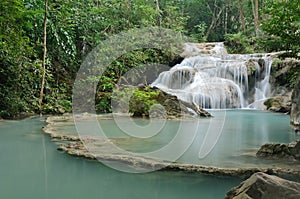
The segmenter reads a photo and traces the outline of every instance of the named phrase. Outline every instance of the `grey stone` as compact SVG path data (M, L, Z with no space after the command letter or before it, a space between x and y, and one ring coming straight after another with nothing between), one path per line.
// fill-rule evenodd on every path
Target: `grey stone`
M291 117L291 123L292 127L296 130L300 130L300 78L298 78L296 85L292 94L292 100Z
M298 142L292 142L287 144L271 143L263 144L265 145L261 146L259 150L257 151L256 156L260 158L275 159L285 159L296 160L300 160L300 141L296 141Z
M260 172L257 173L253 174L250 178L243 182L238 186L230 190L226 195L225 199L284 199L300 199L300 183L295 182L283 179L276 176L270 175Z

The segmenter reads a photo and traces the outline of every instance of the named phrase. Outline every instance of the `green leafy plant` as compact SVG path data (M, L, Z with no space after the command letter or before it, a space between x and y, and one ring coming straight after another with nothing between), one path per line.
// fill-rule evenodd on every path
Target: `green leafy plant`
M241 32L240 32L236 34L229 34L225 35L225 44L227 47L229 52L232 53L237 53L241 54L246 53L253 53L253 50L251 46L250 45L251 41L246 35Z
M293 56L297 56L297 53L300 47L300 9L298 0L280 1L274 1L270 0L266 2L266 5L263 11L264 15L266 16L262 22L262 29L268 34L272 37L276 38L276 43L280 45L276 49L278 50L284 50L291 51Z
M149 87L144 88L146 89L138 89L134 90L132 97L130 99L129 108L129 112L133 113L133 116L149 116L149 113L151 106L155 105L153 104L158 104L157 99L159 92L157 91L151 91Z

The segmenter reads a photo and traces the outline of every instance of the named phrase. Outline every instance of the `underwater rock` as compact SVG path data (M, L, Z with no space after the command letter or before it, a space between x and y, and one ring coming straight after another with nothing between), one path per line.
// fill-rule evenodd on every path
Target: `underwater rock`
M269 198L276 199L283 199L281 198L290 199L296 199L300 198L300 183L295 182L283 179L276 176L270 175L260 172L253 174L250 178L243 182L238 186L230 190L226 195L225 199L264 199L262 198L269 199Z

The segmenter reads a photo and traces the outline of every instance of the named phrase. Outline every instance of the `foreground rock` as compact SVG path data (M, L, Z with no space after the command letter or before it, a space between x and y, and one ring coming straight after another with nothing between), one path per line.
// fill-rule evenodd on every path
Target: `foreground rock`
M226 195L225 199L283 199L281 198L290 199L296 199L300 198L300 183L295 182L286 180L275 176L270 175L260 172L253 174L250 178L243 182L238 186L229 191Z
M298 142L292 142L287 144L271 143L269 145L269 143L262 146L261 147L256 154L258 158L277 159L283 159L296 160L300 160L300 141L296 141Z
M294 128L296 132L300 132L300 78L298 78L298 80L293 92L292 97L292 101L291 118L291 124L293 128Z

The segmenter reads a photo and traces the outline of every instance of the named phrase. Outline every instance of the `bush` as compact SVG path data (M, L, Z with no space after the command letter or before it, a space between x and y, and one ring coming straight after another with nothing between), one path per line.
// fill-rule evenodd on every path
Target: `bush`
M157 98L159 94L159 91L151 91L149 86L144 89L136 89L133 93L132 97L130 98L129 107L129 112L134 114L132 115L135 116L144 116L148 117L149 115L150 108L155 104L158 104Z
M252 41L245 35L241 32L240 32L236 34L229 34L225 35L225 44L228 49L229 53L235 53L242 54L253 53L253 50L250 44L251 44Z
M148 85L147 87L141 88L133 88L127 87L114 92L112 98L112 102L114 107L114 111L121 112L127 112L132 113L134 117L149 116L149 112L151 108L154 104L158 104L157 100L159 95L159 91L157 90L152 90Z

